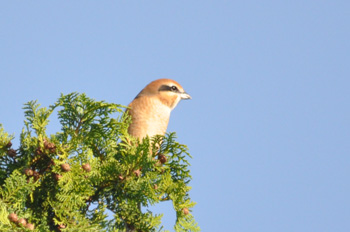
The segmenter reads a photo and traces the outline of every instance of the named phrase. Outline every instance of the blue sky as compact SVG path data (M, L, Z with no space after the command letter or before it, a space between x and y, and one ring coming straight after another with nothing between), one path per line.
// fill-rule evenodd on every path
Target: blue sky
M275 232L310 231L350 231L350 189L349 185L350 167L350 103L350 29L350 1L344 1L169 1L13 1L0 2L0 106L0 121L8 133L15 133L17 142L24 120L22 107L24 102L37 99L44 107L52 104L61 93L82 92L95 99L127 105L146 84L155 79L168 78L177 80L194 99L181 102L173 112L168 131L176 131L180 142L187 144L193 157L191 170L193 178L191 196L197 203L193 213L203 231ZM155 210L165 211L164 225L171 230L174 218L170 204L164 204ZM54 118L50 130L56 131L60 128Z

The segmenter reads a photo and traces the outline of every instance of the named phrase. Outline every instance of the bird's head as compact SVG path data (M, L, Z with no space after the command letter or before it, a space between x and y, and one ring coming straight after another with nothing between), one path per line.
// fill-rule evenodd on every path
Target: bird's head
M185 92L182 86L177 82L173 80L169 79L159 79L154 81L149 84L138 94L136 98L143 97L154 97L159 99L163 104L168 106L170 109L174 109L180 100L185 99L191 99L191 96Z

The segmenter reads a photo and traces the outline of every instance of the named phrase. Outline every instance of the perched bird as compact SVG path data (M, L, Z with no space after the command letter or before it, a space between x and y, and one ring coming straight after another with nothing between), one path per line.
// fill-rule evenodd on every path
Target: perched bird
M159 79L150 83L143 89L141 91L128 106L127 112L131 117L131 124L129 125L128 132L131 136L138 138L140 140L147 136L151 137L155 135L164 135L168 125L171 111L174 109L181 99L191 99L191 95L187 94L179 83L170 79ZM126 232L135 232L134 226L126 223ZM141 211L141 204L138 203L139 210Z
M139 139L141 139L147 136L151 137L155 135L164 135L168 125L171 111L174 109L181 99L191 99L191 95L187 94L179 83L170 79L159 79L152 82L145 87L135 98L129 105L129 109L127 111L130 115L132 121L128 129L129 134Z

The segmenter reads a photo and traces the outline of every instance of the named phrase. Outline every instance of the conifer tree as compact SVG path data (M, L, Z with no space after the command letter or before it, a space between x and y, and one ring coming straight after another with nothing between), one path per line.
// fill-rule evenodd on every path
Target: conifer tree
M186 146L176 142L174 133L144 139L140 142L128 135L127 130L130 120L124 112L125 106L91 99L84 94L73 93L66 95L61 95L57 102L47 108L41 106L35 101L27 102L24 107L25 118L24 127L20 136L20 144L18 148L13 148L12 141L15 137L6 133L0 123L0 231L165 231L161 223L162 215L157 215L148 210L147 207L165 201L172 201L176 214L175 231L200 231L190 210L195 204L189 197L189 183L191 179L188 159L191 157ZM57 116L62 129L55 134L48 135L46 129L50 117Z

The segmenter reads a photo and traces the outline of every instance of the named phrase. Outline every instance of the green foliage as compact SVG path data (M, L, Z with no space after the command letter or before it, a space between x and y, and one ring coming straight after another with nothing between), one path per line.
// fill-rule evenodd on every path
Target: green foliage
M131 119L124 113L124 106L91 99L84 94L71 93L60 97L56 103L48 108L42 108L35 100L25 104L25 127L20 136L20 146L18 150L11 149L11 141L14 137L5 133L0 123L0 231L29 231L31 230L11 221L8 217L10 213L15 213L20 218L25 218L27 222L35 225L35 231L162 231L161 219L162 215L153 214L147 207L165 201L172 201L177 218L174 228L177 231L200 231L189 209L196 205L189 197L190 188L188 184L191 179L188 159L190 155L186 146L175 141L175 133L138 140L128 135L127 129ZM57 112L62 131L50 136L46 135L46 127L53 112Z

